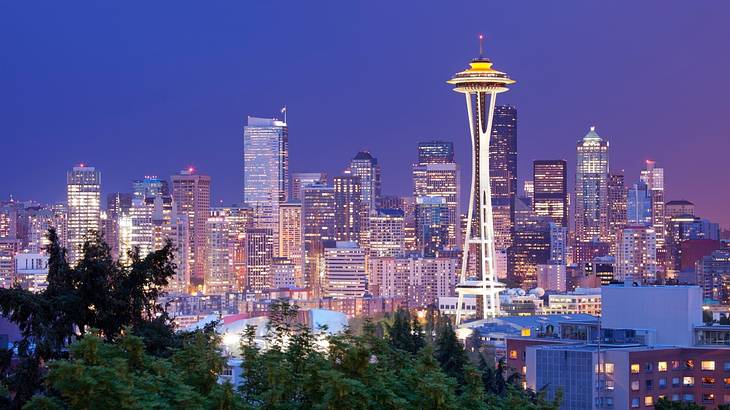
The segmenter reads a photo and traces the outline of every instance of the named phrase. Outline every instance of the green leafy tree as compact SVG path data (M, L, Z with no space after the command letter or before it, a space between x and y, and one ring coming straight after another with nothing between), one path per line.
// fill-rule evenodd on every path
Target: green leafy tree
M667 398L660 398L655 404L655 409L658 410L704 410L705 407L691 402L675 401L668 400ZM718 407L718 410L722 410L722 405Z

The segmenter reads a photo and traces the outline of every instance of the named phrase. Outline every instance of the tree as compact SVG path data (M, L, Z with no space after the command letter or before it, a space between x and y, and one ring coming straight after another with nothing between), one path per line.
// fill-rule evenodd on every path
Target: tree
M458 339L449 319L444 316L440 322L435 343L435 356L445 374L457 380L460 384L464 382L464 369L468 361L463 345Z
M655 409L658 410L704 410L705 407L690 402L676 401L672 401L666 398L659 398L655 404ZM721 410L722 404L717 410Z

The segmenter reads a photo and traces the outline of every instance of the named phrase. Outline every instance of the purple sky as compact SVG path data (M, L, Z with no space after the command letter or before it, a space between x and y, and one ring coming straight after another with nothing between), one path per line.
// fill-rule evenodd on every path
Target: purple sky
M0 173L0 197L52 201L64 200L65 170L81 161L101 168L104 192L131 190L130 180L149 174L167 176L191 164L213 177L214 198L230 203L240 200L242 189L242 125L247 115L274 116L285 103L289 108L291 170L339 172L359 149L368 149L382 161L384 192L405 195L411 190L410 169L419 139L453 139L462 168L468 169L468 132L463 98L449 90L445 80L464 67L477 52L476 32L486 33L486 55L519 82L500 101L518 106L520 181L530 176L532 159L567 158L573 179L576 141L595 123L600 134L610 140L612 169L625 169L628 181L634 181L647 157L665 168L667 199L687 198L697 204L699 214L730 227L728 167L730 148L730 51L730 1L508 2L294 1L166 2L42 2L10 1L0 2Z

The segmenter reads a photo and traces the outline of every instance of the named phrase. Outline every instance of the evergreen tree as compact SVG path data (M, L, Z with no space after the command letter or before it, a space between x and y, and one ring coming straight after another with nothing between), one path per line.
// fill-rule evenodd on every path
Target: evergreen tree
M445 374L457 380L461 385L464 381L464 369L468 362L464 347L458 339L450 321L447 317L442 317L435 342L435 356L442 368Z

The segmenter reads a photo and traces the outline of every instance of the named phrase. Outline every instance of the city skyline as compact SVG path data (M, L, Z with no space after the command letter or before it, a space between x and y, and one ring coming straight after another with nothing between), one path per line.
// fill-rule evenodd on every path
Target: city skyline
M247 115L274 117L285 104L289 109L291 171L339 174L356 152L369 149L382 166L383 195L411 193L410 164L417 162L416 143L436 139L454 142L459 168L468 169L468 134L459 103L448 97L448 87L438 86L443 74L460 70L459 62L477 55L476 32L486 32L485 50L526 86L517 89L503 101L517 107L520 120L518 140L519 184L530 176L532 160L567 159L569 190L573 190L575 167L573 147L591 124L611 143L612 173L624 168L628 184L637 179L646 159L655 159L667 172L666 200L687 199L697 204L698 214L730 227L730 217L722 212L730 194L723 189L722 154L728 147L728 125L721 124L723 75L730 65L729 57L716 51L729 29L716 21L728 5L703 4L662 9L663 18L648 30L641 22L657 11L650 5L637 5L627 17L619 6L578 4L566 13L552 12L547 5L530 5L547 13L524 13L524 24L508 23L499 17L526 10L521 5L483 5L479 10L490 18L469 17L462 27L439 27L396 36L390 27L376 34L373 18L394 19L401 4L392 8L393 14L375 14L383 9L336 5L337 11L354 17L355 25L317 20L323 27L296 37L304 27L297 20L298 6L257 5L241 12L277 14L284 22L274 30L259 23L243 29L220 10L208 9L195 18L192 8L180 5L170 33L180 33L184 22L201 21L201 29L156 57L157 45L174 39L157 31L152 23L163 10L152 7L149 18L97 5L98 21L85 21L72 5L36 12L37 25L30 25L23 5L4 4L0 32L7 38L17 38L1 61L0 90L9 97L0 102L0 131L6 151L32 152L43 167L24 167L22 154L0 166L8 176L0 196L62 203L64 199L63 173L74 164L86 162L103 172L102 194L131 191L131 181L152 174L165 178L191 164L212 177L214 205L240 203L240 174L241 130ZM666 90L665 83L701 61L702 78L682 90ZM397 86L387 74L411 66L418 57L430 62L406 84ZM402 31L449 17L433 9L419 8ZM620 21L623 30L610 36L593 33L592 27L613 20ZM354 78L341 73L319 74L313 67L340 67L345 74L364 67ZM277 61L288 59L295 58L300 69L288 74ZM693 148L703 149L701 163L685 154ZM689 104L679 109L672 98L681 92ZM314 155L324 147L333 149L326 162ZM462 212L468 190L462 177ZM41 143L58 149L32 150ZM344 98L352 102L346 109L338 107ZM261 55L252 66L247 55ZM47 60L60 64L48 72ZM211 38L218 40L213 48L205 46ZM405 108L396 101L407 98L410 102ZM387 90L395 98L381 99ZM402 122L400 115L417 120Z

